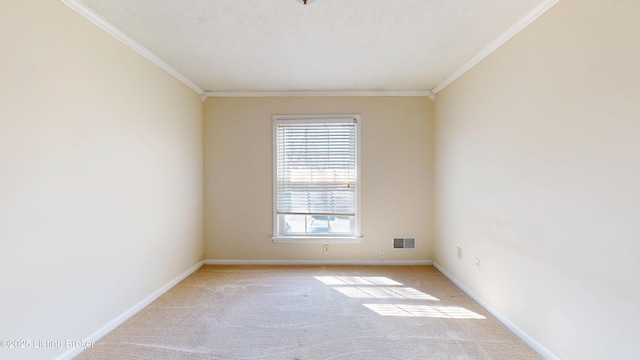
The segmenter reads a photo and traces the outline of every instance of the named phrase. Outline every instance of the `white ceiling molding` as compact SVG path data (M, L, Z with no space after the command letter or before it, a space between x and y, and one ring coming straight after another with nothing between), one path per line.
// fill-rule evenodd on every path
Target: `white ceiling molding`
M207 98L214 97L377 97L431 97L435 94L431 91L266 91L264 92L205 92L202 96Z
M382 96L423 96L435 101L436 94L442 90L501 46L532 22L560 1L558 0L545 0L501 34L460 67L448 76L431 90L421 91L374 90L370 91L343 91L339 90L329 91L206 91L199 86L190 79L140 43L129 36L117 27L79 0L59 0L64 4L72 9L141 55L200 95L203 101L210 97L320 97L361 96L365 97Z
M559 0L546 0L541 4L526 15L508 29L477 54L465 63L458 69L446 78L442 82L432 89L434 96L441 91L458 78L496 50L532 22L548 10L559 2Z
M130 37L104 18L77 0L59 0L63 3L90 21L115 38L120 41L157 66L197 93L202 96L205 91L192 81L163 60L152 52Z

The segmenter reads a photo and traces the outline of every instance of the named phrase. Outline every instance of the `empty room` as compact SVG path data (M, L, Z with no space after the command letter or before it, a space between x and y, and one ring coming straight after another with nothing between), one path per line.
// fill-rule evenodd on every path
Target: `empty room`
M640 3L636 0L201 0L0 0L0 359L542 359L639 359L640 286L640 220Z

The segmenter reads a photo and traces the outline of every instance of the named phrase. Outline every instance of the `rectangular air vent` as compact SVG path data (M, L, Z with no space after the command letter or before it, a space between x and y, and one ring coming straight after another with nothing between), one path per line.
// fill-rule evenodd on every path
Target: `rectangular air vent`
M393 245L393 249L402 249L415 250L416 242L416 238L414 237L395 237L392 239Z

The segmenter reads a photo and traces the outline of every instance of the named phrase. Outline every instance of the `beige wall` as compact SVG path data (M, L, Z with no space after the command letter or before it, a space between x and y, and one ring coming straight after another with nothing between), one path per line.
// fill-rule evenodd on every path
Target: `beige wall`
M197 95L56 0L8 0L0 13L0 262L0 339L81 340L204 258L218 260L378 260L379 251L385 251L385 261L435 260L439 265L547 349L562 359L636 358L640 353L633 337L640 319L640 266L634 258L640 243L640 67L640 48L634 36L640 32L640 8L635 0L599 1L564 0L439 95L434 106L427 98L337 98L209 98L203 107ZM272 243L272 114L362 114L362 245L332 244L329 254L323 254L321 244L276 244ZM67 349L21 351L0 349L0 358L49 359ZM417 251L392 251L390 237L398 235L418 236ZM432 241L432 193L435 180L436 238ZM456 259L456 246L463 247L463 260ZM480 272L474 268L474 256L481 260Z
M202 106L199 96L58 1L44 0L5 0L0 16L0 339L81 340L202 260ZM27 350L0 350L0 359L51 359L66 349L33 349Z
M391 98L321 97L315 98L210 98L205 103L205 258L213 260L310 260L314 261L369 260L378 261L379 251L385 251L385 261L414 260L431 260L432 253L431 198L432 126L431 101L424 97ZM362 233L364 240L361 244L331 244L329 254L323 254L321 244L272 243L272 114L361 114L361 178ZM417 251L391 250L391 237L400 236L417 236Z
M438 95L435 106L436 241L435 261L499 312L562 359L623 359L640 358L640 349L636 336L640 322L640 261L640 65L640 7L637 0L598 1L562 0L548 12L493 54ZM463 247L463 260L456 259L456 246ZM480 271L474 270L474 256L481 259Z

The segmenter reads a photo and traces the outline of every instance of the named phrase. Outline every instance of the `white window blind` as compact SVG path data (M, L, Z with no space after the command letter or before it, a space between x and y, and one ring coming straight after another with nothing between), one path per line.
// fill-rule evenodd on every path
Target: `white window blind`
M356 216L357 156L356 130L357 118L347 118L345 119L327 119L283 120L275 122L276 140L276 167L277 215Z

